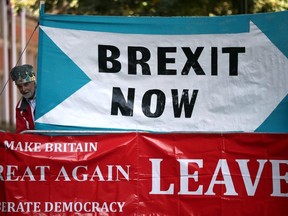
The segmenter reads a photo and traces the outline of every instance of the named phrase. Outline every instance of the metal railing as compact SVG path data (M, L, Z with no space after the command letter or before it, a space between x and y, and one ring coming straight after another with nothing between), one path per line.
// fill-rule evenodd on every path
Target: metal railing
M219 134L223 135L226 134L243 133L264 134L262 133L267 134L267 133L272 134L287 134L283 132L261 132L245 131L247 132L241 131L175 131L163 132L159 132L136 130L122 130L118 129L120 130L25 130L19 133L22 134L31 134L46 135L53 136L60 135L65 136L90 135L112 134L135 133L153 133L164 134L171 133L192 134ZM0 131L1 132L5 132L7 131L1 130Z
M57 135L94 135L109 134L113 134L118 133L116 134L127 133L144 132L145 134L145 131L120 130L26 130L19 133L22 134L31 134L48 135L52 136Z
M223 134L243 133L262 133L260 132L254 132L232 131L224 131L226 132L220 131L179 131L159 132L153 132L137 130L26 130L19 133L22 134L31 134L46 135L53 136L57 135L61 135L65 136L65 135L69 136L78 135L94 135L109 134L113 134L134 133L154 133L163 134L171 133L192 134L218 134L225 135Z

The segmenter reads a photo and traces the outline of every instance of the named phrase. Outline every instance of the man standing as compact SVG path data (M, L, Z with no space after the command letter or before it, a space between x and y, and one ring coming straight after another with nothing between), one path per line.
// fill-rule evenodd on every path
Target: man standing
M36 79L35 74L33 71L33 67L30 65L26 64L21 66L16 66L11 70L10 74L12 79L15 83L18 89L22 96L16 107L16 133L19 133L24 130L33 130L34 128L34 115L36 104Z

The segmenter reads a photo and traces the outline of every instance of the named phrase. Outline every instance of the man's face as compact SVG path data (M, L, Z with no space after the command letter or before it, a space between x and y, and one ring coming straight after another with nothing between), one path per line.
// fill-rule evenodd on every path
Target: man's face
M17 84L17 87L19 91L23 96L24 97L27 99L29 99L33 97L35 93L36 85L36 83L34 82L26 82L28 83Z

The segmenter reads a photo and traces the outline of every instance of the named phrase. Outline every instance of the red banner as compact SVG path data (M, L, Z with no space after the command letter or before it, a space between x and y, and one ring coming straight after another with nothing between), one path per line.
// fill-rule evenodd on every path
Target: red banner
M288 216L288 134L257 134L253 133L223 134L163 134L133 133L75 136L52 136L0 133L0 215L7 215L135 215L156 215L239 216L248 215L259 216L267 215Z

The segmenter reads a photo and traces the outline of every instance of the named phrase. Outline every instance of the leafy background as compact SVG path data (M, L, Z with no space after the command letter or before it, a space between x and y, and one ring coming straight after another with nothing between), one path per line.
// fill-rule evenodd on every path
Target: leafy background
M137 0L93 0L95 1L87 0L45 0L45 12L56 14L106 15L121 16L206 16L225 15L251 13L272 12L287 10L288 8L288 0L225 0L227 1L220 0L143 0L145 1ZM24 7L29 11L37 15L39 11L39 0L12 0L11 3L18 11Z

